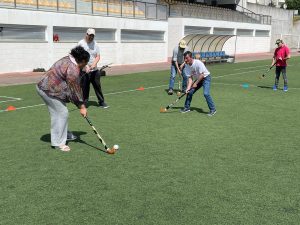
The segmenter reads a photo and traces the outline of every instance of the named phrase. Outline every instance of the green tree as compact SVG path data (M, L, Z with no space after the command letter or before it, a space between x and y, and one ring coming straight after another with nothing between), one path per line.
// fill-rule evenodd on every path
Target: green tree
M298 10L299 13L300 11L300 0L286 0L287 8L287 9Z

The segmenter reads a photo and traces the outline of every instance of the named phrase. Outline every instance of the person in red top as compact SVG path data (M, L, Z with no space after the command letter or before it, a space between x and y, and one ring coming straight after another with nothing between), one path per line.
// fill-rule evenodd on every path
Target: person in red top
M278 85L281 72L282 73L284 81L284 86L283 91L288 91L288 82L286 73L287 61L289 58L290 60L290 52L289 48L285 45L281 39L277 39L276 41L276 45L278 46L275 50L272 62L272 64L273 66L276 62L276 72L275 83L273 87L274 92L275 91L278 89Z

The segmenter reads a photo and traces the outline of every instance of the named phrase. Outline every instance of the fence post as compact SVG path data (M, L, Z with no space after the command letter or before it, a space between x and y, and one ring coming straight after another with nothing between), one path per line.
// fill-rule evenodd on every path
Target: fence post
M135 9L136 7L135 6L136 2L134 0L133 3L133 15L134 19L136 16Z
M106 0L107 2L107 17L109 14L109 2L108 1L110 0Z
M145 3L145 19L149 18L148 17L147 15L148 11L147 7L147 3Z
M166 4L165 9L165 20L169 19L168 18L168 6Z
M121 17L123 17L123 0L119 1L121 2L120 7L121 5Z
M91 0L91 11L93 15L94 13L94 8L93 1L95 0Z

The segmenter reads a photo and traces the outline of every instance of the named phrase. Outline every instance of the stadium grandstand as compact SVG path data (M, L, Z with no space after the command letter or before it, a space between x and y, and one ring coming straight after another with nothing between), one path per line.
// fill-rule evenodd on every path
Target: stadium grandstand
M293 11L284 9L284 0L279 0L275 4L267 1L245 0L211 0L177 1L170 0L162 1L151 0L139 1L111 0L0 0L0 44L1 50L0 59L6 66L0 67L0 72L30 71L35 68L48 68L56 60L63 56L82 39L87 28L92 27L97 31L96 40L99 44L101 49L102 63L107 63L111 62L115 65L157 63L155 62L166 62L171 55L173 49L182 38L186 39L193 51L209 59L222 59L228 57L234 58L235 54L244 54L270 52L274 47L274 40L280 37L289 41L292 49L299 49L299 36L293 32ZM25 57L25 52L31 54L32 58Z

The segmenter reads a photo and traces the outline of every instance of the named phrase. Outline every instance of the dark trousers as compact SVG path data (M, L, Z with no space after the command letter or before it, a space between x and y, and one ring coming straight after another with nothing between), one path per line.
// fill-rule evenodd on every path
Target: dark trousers
M288 84L288 82L286 72L286 66L276 66L276 73L275 82L275 86L278 87L279 81L279 79L282 72L282 74L284 82L284 86L287 86Z
M88 73L84 73L83 77L82 75L82 80L81 84L82 86L84 103L87 104L89 99L90 85L91 82L92 84L99 104L105 103L104 102L104 98L101 87L100 77L100 73L98 70Z

